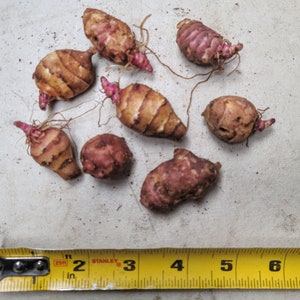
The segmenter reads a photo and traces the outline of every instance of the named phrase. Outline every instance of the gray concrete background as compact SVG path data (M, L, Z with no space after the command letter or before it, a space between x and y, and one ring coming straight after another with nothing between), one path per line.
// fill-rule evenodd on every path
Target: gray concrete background
M1 132L0 170L1 174L0 245L4 247L27 247L51 249L80 248L209 247L300 247L299 133L300 89L299 84L300 10L299 1L191 1L78 1L14 1L2 0L0 4L0 26L1 30L0 63L1 101L2 105L0 125ZM56 175L36 164L28 154L23 133L11 124L16 120L28 122L45 120L49 113L40 111L37 104L38 91L31 77L36 65L46 54L57 49L68 48L84 50L91 45L84 35L81 17L85 7L99 8L121 19L130 25L139 39L139 30L132 24L139 24L147 14L152 14L145 24L150 34L149 45L165 63L181 74L188 76L205 70L188 62L180 53L175 40L177 23L184 18L199 19L233 42L242 42L241 63L236 73L226 76L236 65L237 60L226 66L225 70L197 88L191 108L191 124L186 138L181 142L145 137L126 128L115 118L109 119L116 111L109 101L105 101L101 116L102 127L98 128L98 108L70 123L70 132L79 150L89 138L100 133L109 132L125 137L135 157L132 173L128 179L119 181L98 181L87 175L71 182L65 182ZM168 215L154 214L139 204L140 187L146 174L159 163L171 158L176 147L184 147L203 157L222 163L220 180L199 203L187 202ZM246 97L261 109L271 107L264 114L265 118L276 117L276 124L265 132L256 134L249 139L249 144L228 145L216 139L205 126L201 113L210 100L227 93ZM0 299L147 299L151 300L178 299L204 300L209 299L299 299L299 291L133 291L115 292L20 293L0 294ZM122 72L120 83L122 87L132 82L146 83L166 96L179 116L185 123L189 94L197 79L183 80L173 75L157 61L153 55L148 55L154 67L153 75L142 72ZM77 117L104 99L98 76L95 85L87 92L72 102L56 102L53 111L62 112L65 118ZM105 75L114 82L121 76L117 68L106 69L111 63L94 55L97 76Z

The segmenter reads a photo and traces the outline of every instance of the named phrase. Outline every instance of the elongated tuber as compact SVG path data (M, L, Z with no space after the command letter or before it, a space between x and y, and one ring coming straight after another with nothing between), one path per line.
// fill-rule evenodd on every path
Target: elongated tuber
M218 176L221 165L219 162L213 163L208 160L198 157L191 152L185 149L175 149L174 154L174 158L164 162L150 172L146 177L141 189L140 200L143 205L147 208L158 211L168 211L175 207L174 206L183 201L190 200L198 200L202 197L204 192L215 182Z
M14 125L23 130L26 135L28 143L30 147L30 152L33 159L39 164L55 172L64 179L67 180L75 178L81 174L81 170L77 164L73 151L70 140L66 133L61 129L54 127L43 126L39 127L27 124L17 120Z
M101 56L114 62L123 65L130 64L152 73L152 67L145 53L141 52L138 48L133 32L130 30L129 26L120 20L100 10L88 8L84 12L83 17L84 31L86 36L90 40Z
M228 143L238 143L247 140L250 135L257 131L262 131L275 123L275 119L263 120L261 119L262 115L251 102L244 98L237 96L221 96L211 101L202 114L204 117L208 128L220 139Z
M112 134L102 134L94 137L87 141L82 148L80 156L80 159L82 163L84 172L91 175L96 178L114 178L122 176L128 175L131 167L133 155L126 143L125 139Z
M233 46L228 40L224 39L221 35L210 28L206 26L201 22L195 20L185 19L178 23L177 28L178 28L176 41L181 51L189 61L201 65L207 66L209 65L221 67L224 61L232 57L243 49L243 44L239 43Z
M36 84L39 89L39 105L42 110L45 110L50 102L54 100L69 100L82 93L88 89L93 84L95 77L94 67L92 63L92 56L96 53L94 48L91 48L86 51L80 51L68 49L57 50L45 56L38 64L33 75Z
M116 105L116 115L123 124L132 129L147 136L165 137L178 140L186 134L187 128L178 117L175 113L168 100L164 96L145 85L136 83L128 86L122 89L121 90L117 84L110 83L105 77L101 77L102 86L106 95L111 98Z

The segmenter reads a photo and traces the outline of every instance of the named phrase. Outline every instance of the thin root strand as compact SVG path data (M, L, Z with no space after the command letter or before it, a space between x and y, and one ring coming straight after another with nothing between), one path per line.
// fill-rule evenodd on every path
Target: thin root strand
M149 41L149 32L145 27L144 29L144 25L147 20L147 19L151 17L151 14L149 14L143 19L140 25L132 25L134 26L138 28L139 28L140 32L140 40L138 43L137 41L138 45L139 50L140 50L148 45ZM146 40L144 36L144 35L144 31L146 34Z
M238 58L238 63L233 70L228 73L227 76L229 76L233 73L236 72L240 64L241 59L240 58L240 54L237 52L232 59L229 60L224 62L224 64L231 63L229 62L236 60L234 59Z
M158 61L161 65L168 69L172 74L178 77L186 80L190 80L200 76L204 76L208 75L213 71L211 71L204 73L198 73L193 75L189 77L184 76L174 71L170 66L163 62L155 52L155 51L150 48L151 47L146 46L146 48L150 53L154 55L154 56Z
M187 122L187 129L189 128L190 120L190 110L192 103L193 98L193 94L199 85L208 81L214 73L220 71L218 70L220 69L216 68L212 70L208 73L208 74L207 78L196 83L192 89L190 95L189 101L187 109L187 117L188 115Z

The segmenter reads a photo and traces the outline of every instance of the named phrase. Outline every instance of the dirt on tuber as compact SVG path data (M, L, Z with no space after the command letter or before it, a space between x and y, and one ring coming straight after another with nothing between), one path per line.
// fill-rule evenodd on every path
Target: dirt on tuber
M233 46L228 40L223 38L219 33L206 26L201 22L195 20L185 19L177 24L177 28L178 28L176 41L181 51L190 62L204 66L215 66L221 70L224 62L232 57L242 50L243 44L239 43Z
M275 119L273 118L266 120L262 120L262 113L249 101L243 97L235 96L221 96L211 101L203 112L202 115L205 119L208 128L220 139L228 143L238 143L247 140L249 136L258 131L262 131L275 123Z
M54 100L69 100L84 92L94 83L95 75L94 67L92 63L92 57L96 52L94 48L90 48L86 51L80 51L69 49L56 50L45 56L38 64L33 74L33 78L39 90L39 103L40 109L45 110L50 102Z
M82 164L84 173L89 174L96 178L104 179L109 178L116 178L125 176L129 176L131 165L132 165L133 155L128 146L124 138L111 134L102 134L94 137L87 141L82 148L80 155L80 159Z
M100 10L91 8L87 8L84 12L83 17L84 33L98 51L99 55L115 63L123 65L131 65L149 72L154 71L145 53L139 50L134 34L126 23Z
M75 158L73 149L69 138L65 132L61 129L43 124L39 126L30 125L20 121L15 121L14 125L23 130L26 135L28 143L30 147L30 153L33 159L39 164L55 172L64 179L67 180L75 178L82 174Z
M169 101L162 95L146 85L137 83L131 84L123 89L119 88L118 84L110 83L105 77L101 77L101 83L105 93L116 105L116 114L119 120L126 126L138 132L147 136L165 137L177 140L181 139L186 133L187 129L186 127L175 113Z
M167 212L174 208L178 204L183 201L190 200L199 200L207 189L217 180L221 166L220 162L214 163L210 162L209 160L198 157L191 152L185 149L175 149L173 159L163 162L148 174L145 179L141 189L140 200L145 207L155 211Z

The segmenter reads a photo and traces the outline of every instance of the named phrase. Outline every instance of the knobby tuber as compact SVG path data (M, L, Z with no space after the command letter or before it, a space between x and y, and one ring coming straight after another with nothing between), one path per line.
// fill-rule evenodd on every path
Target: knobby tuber
M84 30L86 37L90 40L101 56L118 64L125 65L129 64L152 73L153 69L145 53L140 51L133 33L127 24L116 18L100 10L91 8L87 8L84 12L83 19Z
M69 100L82 93L88 89L93 84L95 77L94 67L92 63L92 56L96 53L94 48L91 48L86 51L80 51L68 49L57 50L45 56L38 64L33 75L36 84L39 89L39 105L42 110L45 110L50 102L54 100Z
M105 77L101 77L102 86L106 95L111 98L116 105L116 112L117 116L122 123L128 127L138 132L148 136L165 137L178 140L186 134L187 128L178 117L175 113L168 100L162 95L146 85L135 83L128 86L122 89L119 88L118 84L110 83Z
M96 178L114 178L129 175L130 170L132 162L133 155L126 143L125 139L112 134L102 134L94 137L87 141L82 148L80 155L80 159L82 163L84 172L91 175Z
M224 61L232 57L243 49L243 44L239 43L236 45L232 45L228 40L224 39L221 35L210 28L206 26L201 22L195 20L185 19L177 24L177 28L178 28L176 41L181 51L189 61L200 65L207 66L211 65L221 68Z
M70 140L66 133L61 129L54 127L42 125L43 126L33 126L17 120L14 125L23 130L26 135L28 143L30 147L30 152L33 159L39 164L55 172L64 179L67 180L75 178L81 174L81 171L75 159Z
M221 96L211 101L207 106L203 113L202 113L209 128L218 138L228 143L238 143L247 140L250 135L257 131L261 131L275 123L275 119L263 120L261 119L262 115L251 102L244 98L237 96Z
M162 163L148 174L142 186L140 202L146 207L152 210L161 211L170 211L174 206L183 201L190 200L199 200L203 194L217 179L221 165L219 162L213 163L208 160L198 157L188 150L182 149L175 149L174 154L174 158L168 161Z

